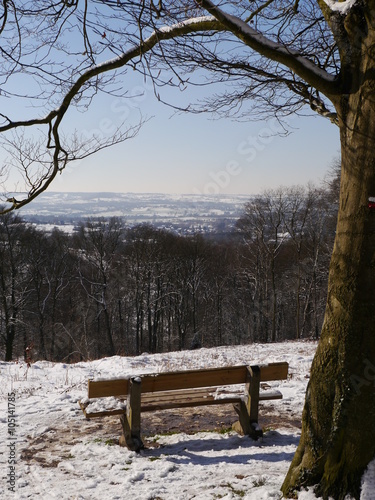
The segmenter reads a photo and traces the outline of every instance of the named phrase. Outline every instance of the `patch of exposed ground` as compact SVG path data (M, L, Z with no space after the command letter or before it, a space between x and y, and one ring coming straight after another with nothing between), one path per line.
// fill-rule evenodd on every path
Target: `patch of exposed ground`
M87 420L79 410L76 415L66 420L55 420L43 434L36 437L28 436L20 451L22 460L29 464L36 463L43 467L56 467L61 461L69 458L72 446L80 442L89 440L117 445L121 431L121 426L118 417L110 417ZM142 414L142 434L145 440L146 447L155 446L152 439L148 439L157 434L162 434L183 432L188 434L192 434L200 431L227 431L237 419L237 415L231 405L168 410ZM296 430L300 429L300 416L288 411L288 407L277 407L277 403L268 402L260 411L259 424L265 429L290 428Z

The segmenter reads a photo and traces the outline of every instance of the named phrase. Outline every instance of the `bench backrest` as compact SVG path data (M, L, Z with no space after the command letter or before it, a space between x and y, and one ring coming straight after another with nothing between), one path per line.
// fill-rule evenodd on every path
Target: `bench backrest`
M174 372L139 375L141 382L141 389L142 393L187 389L194 388L213 387L240 384L245 383L247 379L248 369L246 365L232 367L182 371ZM129 382L129 378L122 379L102 380L97 381L89 380L88 385L88 398L93 398L113 396L126 396L128 392ZM274 363L259 365L260 373L260 381L283 380L287 378L288 372L288 363L284 362Z

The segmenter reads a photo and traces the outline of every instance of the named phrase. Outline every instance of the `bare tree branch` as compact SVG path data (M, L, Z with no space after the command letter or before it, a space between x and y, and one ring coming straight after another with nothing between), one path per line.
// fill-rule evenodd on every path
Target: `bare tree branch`
M86 110L99 92L115 95L127 96L117 82L125 81L127 68L131 68L150 78L157 98L166 103L161 89L173 86L183 89L188 85L201 85L230 83L230 89L221 95L215 94L195 106L168 103L178 109L196 112L208 111L248 118L247 103L254 103L279 115L289 114L306 106L337 124L337 116L328 103L339 93L339 64L335 42L327 34L324 20L314 1L280 3L274 0L248 2L244 1L222 3L220 8L211 0L173 2L166 0L159 2L144 0L138 3L123 1L86 0L82 2L57 0L53 2L41 1L37 3L27 1L21 6L3 1L3 15L0 19L0 35L5 38L1 48L6 63L0 71L0 95L23 99L31 98L45 110L43 116L31 116L28 111L22 119L14 119L5 107L1 110L0 134L4 135L5 148L16 148L8 166L14 169L17 156L28 192L12 201L10 211L28 203L45 190L68 163L125 140L138 132L139 126L120 129L108 140L84 139L76 133L69 139L63 135L67 111L73 108ZM19 139L23 134L9 135L14 130L36 130L24 134L29 139L34 134L36 145L46 151L42 161L35 153L35 162L30 161L31 153L37 149L28 146L27 160L16 155L23 147ZM26 77L25 84L32 81L31 90L24 94L12 85L12 77ZM197 68L206 70L211 77L205 81L200 70L198 79L194 78ZM72 43L71 32L80 35ZM243 50L243 43L251 49L250 53ZM11 27L9 36L5 26Z
M60 127L66 113L71 106L73 101L84 88L86 84L99 76L123 67L134 59L140 57L151 50L154 46L162 41L193 32L222 29L220 25L211 15L178 23L155 31L137 46L133 47L116 57L98 64L83 72L65 95L59 107L49 112L46 117L19 121L13 121L5 115L1 116L8 122L0 128L0 133L18 129L44 125L48 127L45 150L45 156L42 162L35 152L35 146L38 150L44 146L38 142L33 147L29 146L26 153L22 153L24 146L23 141L8 140L7 144L20 153L19 163L24 172L24 176L29 189L27 195L21 199L13 197L6 199L11 205L5 209L3 213L20 208L33 200L48 188L58 173L61 173L69 162L80 159L132 137L138 132L142 122L136 127L113 135L109 141L101 142L93 147L86 147L82 144L75 148L75 153L62 140L60 134ZM29 170L33 164L41 165L41 170L30 174ZM15 157L13 153L13 162Z
M239 39L258 53L272 60L280 63L286 66L293 71L300 77L312 86L328 96L334 95L340 93L340 88L337 84L335 76L330 74L305 57L302 57L300 52L294 49L287 47L280 43L276 43L251 27L241 19L225 12L214 4L209 0L197 0L197 3L204 8L218 20L224 27L232 32Z

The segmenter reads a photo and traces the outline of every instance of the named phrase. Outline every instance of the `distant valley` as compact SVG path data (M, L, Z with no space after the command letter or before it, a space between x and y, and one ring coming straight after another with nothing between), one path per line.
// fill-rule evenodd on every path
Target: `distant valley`
M54 227L71 232L83 220L90 218L101 218L120 217L130 226L142 223L149 223L159 228L166 228L184 234L192 232L200 232L207 233L211 232L226 233L234 227L236 221L243 211L243 206L252 197L248 195L178 195L151 193L97 193L77 192L73 193L55 192L47 192L19 211L24 219L48 230Z

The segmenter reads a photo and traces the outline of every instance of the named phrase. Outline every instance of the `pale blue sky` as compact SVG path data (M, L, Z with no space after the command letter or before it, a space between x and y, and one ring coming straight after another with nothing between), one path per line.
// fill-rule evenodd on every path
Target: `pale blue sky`
M310 181L318 183L323 179L333 160L339 156L339 129L324 118L316 117L292 117L288 120L294 131L286 137L274 135L280 127L275 120L248 122L237 122L227 119L214 120L207 115L174 114L172 110L156 100L151 90L146 89L143 97L123 102L115 98L107 98L86 116L81 116L83 131L89 135L94 129L105 137L124 117L135 124L138 119L140 107L144 116L154 115L143 127L137 137L69 167L52 186L52 191L94 191L139 192L247 194L257 193L266 188L275 188L282 185L306 184ZM139 94L137 88L133 88L135 95ZM187 89L184 99L189 99Z
M120 91L128 90L128 98L123 100L109 95L96 96L87 113L69 112L66 117L66 132L74 128L89 138L94 132L107 139L123 120L130 125L137 123L141 113L143 117L153 116L143 127L137 137L110 149L105 150L78 163L71 163L48 189L54 191L86 191L190 193L219 194L255 194L267 188L312 182L320 183L339 154L339 130L327 120L319 117L291 117L289 123L294 131L287 137L277 136L278 125L276 120L240 122L227 119L214 120L208 115L174 114L172 109L157 101L150 83L145 82L137 71L130 69L120 80ZM213 84L203 86L190 86L183 91L169 87L162 88L162 97L183 106L219 91ZM8 99L1 95L2 111L16 121L26 117L46 115L46 109L27 107L23 101L19 106L16 98ZM208 75L197 70L188 76L198 83L207 82ZM15 182L11 177L9 185L8 191L13 192ZM21 87L27 84L22 78L16 81Z
M157 101L151 88L143 83L138 74L128 74L124 80L129 90L129 98L124 100L111 96L102 96L96 99L87 113L70 113L67 117L68 129L76 128L84 135L98 134L105 138L124 120L130 124L137 124L141 112L144 117L153 116L143 127L137 137L117 146L103 151L76 164L71 164L50 186L49 191L124 192L146 192L224 194L256 194L267 188L299 184L306 184L310 181L320 183L333 161L339 154L339 130L327 120L319 117L290 117L289 122L294 131L287 137L278 136L279 125L274 119L244 123L226 119L213 119L209 115L175 114L172 109ZM164 95L175 102L189 102L213 91L208 87L203 88L197 87L180 92L166 89ZM11 114L17 119L17 110ZM21 117L24 110L20 109Z

